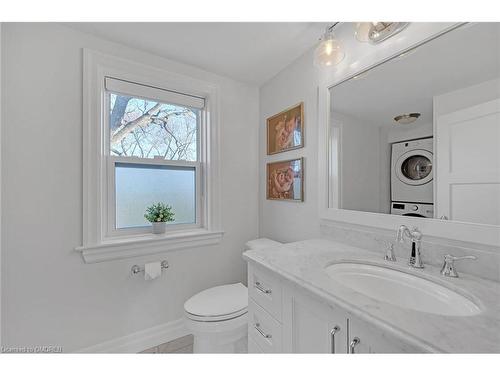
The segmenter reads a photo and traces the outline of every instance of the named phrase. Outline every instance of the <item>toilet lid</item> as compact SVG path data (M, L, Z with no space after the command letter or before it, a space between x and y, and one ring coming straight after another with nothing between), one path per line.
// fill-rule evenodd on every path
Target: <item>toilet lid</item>
M246 312L248 304L248 295L247 288L240 282L235 284L223 285L207 289L193 296L184 303L184 308L189 317L198 320L218 320L229 319L241 315Z

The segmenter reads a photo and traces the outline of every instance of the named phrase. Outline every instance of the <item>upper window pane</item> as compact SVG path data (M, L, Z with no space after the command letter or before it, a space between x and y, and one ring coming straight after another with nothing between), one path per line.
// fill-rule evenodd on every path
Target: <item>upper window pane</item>
M191 108L135 97L112 93L109 93L109 108L110 154L117 156L134 156L142 158L150 158L159 157L169 160L176 160L197 161L197 147L199 110Z

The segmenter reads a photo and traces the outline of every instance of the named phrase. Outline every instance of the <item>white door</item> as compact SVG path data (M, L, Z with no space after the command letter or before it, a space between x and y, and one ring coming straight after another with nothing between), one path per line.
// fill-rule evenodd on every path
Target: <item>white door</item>
M436 147L435 151L437 167L436 172L436 218L444 217L453 220L496 225L500 225L500 159L500 98L491 101L463 109L437 117L435 122L436 140Z
M324 304L309 296L296 291L292 292L288 288L284 292L283 321L283 348L284 352L293 353L346 353L347 331L347 320L342 310L334 309Z
M348 324L349 330L348 349L349 353L353 354L372 353L422 353L423 350L407 343L406 342L391 335L377 328L370 324L355 318L350 317Z

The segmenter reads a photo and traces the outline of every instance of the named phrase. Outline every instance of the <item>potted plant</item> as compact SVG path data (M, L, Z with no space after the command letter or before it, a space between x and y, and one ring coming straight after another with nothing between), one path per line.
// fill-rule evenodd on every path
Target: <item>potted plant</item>
M165 233L166 229L166 223L169 222L174 221L174 213L171 206L160 202L147 207L144 217L152 224L152 234L161 234Z

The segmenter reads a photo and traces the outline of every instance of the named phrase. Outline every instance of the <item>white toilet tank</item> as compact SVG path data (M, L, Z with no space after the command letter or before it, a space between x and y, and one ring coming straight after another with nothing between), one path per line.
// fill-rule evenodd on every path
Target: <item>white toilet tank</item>
M244 285L238 283L218 286L201 291L187 300L184 306L186 326L194 337L194 344L193 349L194 353L239 353L247 351L247 308L248 304L247 289ZM265 238L260 238L245 243L245 250L261 249L278 245L281 243Z

